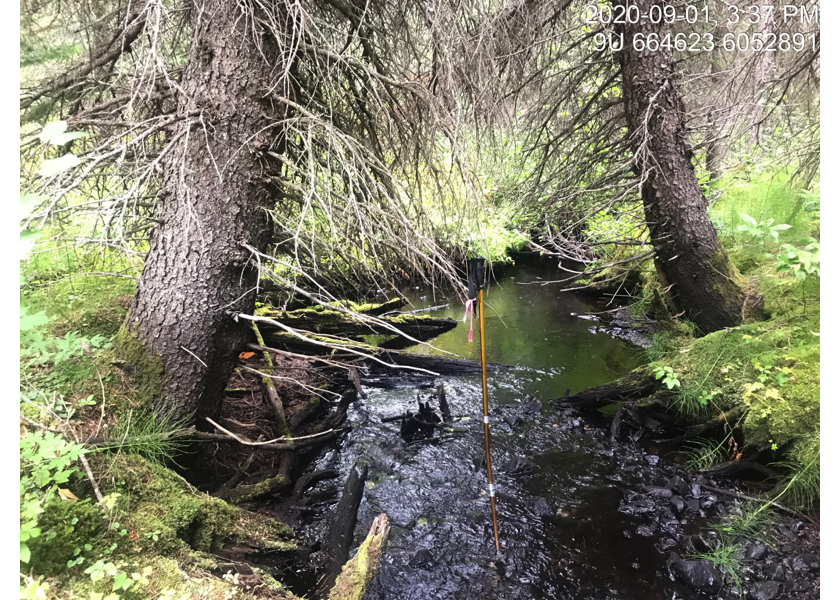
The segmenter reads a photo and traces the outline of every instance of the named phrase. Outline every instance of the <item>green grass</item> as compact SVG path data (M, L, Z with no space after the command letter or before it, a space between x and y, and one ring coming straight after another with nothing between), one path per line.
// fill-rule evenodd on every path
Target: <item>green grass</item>
M696 472L702 471L724 462L729 458L724 449L725 442L718 442L712 439L698 439L686 443L688 449L684 450L685 458L685 465L688 470Z
M745 570L747 565L743 558L739 557L740 549L737 545L730 543L724 542L716 548L705 552L695 552L688 554L689 558L696 560L707 560L711 562L720 569L728 573L738 588L742 589L742 575Z
M171 465L186 446L183 440L173 439L166 435L182 429L183 423L157 422L155 414L149 411L128 409L118 420L114 428L108 436L116 440L116 443L108 448L140 455L151 462L166 466Z
M779 522L779 515L766 503L751 502L745 505L736 505L732 512L719 522L712 525L711 529L716 530L723 539L742 537L752 540L759 540L769 545L773 545L772 527Z
M818 213L813 212L814 195L788 186L788 178L783 174L775 175L765 173L753 177L749 182L732 178L720 185L722 192L721 198L710 208L710 215L715 223L723 226L720 230L724 238L732 238L737 236L737 226L743 223L740 215L745 212L761 223L772 219L774 224L790 224L792 228L781 233L780 240L794 240L810 233L814 228L815 218L818 224Z
M776 465L786 469L788 473L787 477L774 488L769 494L787 506L798 510L809 511L819 507L820 495L820 456L819 439L804 443L800 443L793 460L785 461Z

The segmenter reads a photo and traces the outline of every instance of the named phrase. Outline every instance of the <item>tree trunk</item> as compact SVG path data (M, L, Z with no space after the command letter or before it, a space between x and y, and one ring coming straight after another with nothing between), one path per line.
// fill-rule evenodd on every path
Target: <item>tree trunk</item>
M722 177L722 168L726 153L726 147L720 139L726 127L726 123L729 117L729 110L724 110L723 85L725 79L723 75L727 54L721 46L717 46L712 50L710 64L711 102L707 110L706 147L706 168L709 173L709 183L714 183ZM715 39L722 39L727 29L721 24L714 29Z
M738 273L718 240L707 212L707 207L691 162L692 155L685 140L685 109L678 90L673 56L667 49L636 51L633 47L634 34L665 33L643 18L639 23L623 25L624 47L619 53L625 109L631 143L635 156L633 169L643 182L641 190L647 224L656 253L657 269L663 279L674 307L699 326L702 331L709 332L741 323L745 296ZM663 3L653 0L637 0L636 4L643 15L652 5Z
M129 330L145 343L147 352L161 356L165 375L163 389L152 402L159 418L194 418L200 426L206 416L216 417L238 350L248 337L249 323L236 323L230 315L253 312L258 273L249 262L250 254L243 243L263 251L273 230L266 212L274 203L264 180L266 165L255 148L277 147L278 132L272 126L278 119L258 93L279 80L278 66L287 64L274 36L259 30L262 16L256 6L254 15L243 15L241 2L225 0L192 9L192 39L179 93L178 113L183 119L174 135L179 146L164 165L162 222L153 237L133 305Z

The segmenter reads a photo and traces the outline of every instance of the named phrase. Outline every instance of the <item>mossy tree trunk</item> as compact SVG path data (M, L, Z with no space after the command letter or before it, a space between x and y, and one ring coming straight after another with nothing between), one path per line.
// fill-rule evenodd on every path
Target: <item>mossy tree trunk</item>
M692 165L692 154L686 142L685 109L678 88L678 78L673 57L667 48L637 51L633 46L634 34L665 34L644 18L639 23L622 25L625 43L619 54L625 110L630 138L635 157L633 169L643 182L641 191L647 223L656 255L657 269L666 286L675 309L697 324L702 331L709 332L741 323L745 296L740 275L720 243L707 212L707 206ZM655 0L636 0L641 14L647 14L651 6L663 4ZM625 4L624 0L615 0L615 4Z
M263 251L273 231L266 212L274 203L265 180L269 166L259 149L272 148L282 153L282 136L275 124L283 118L258 93L277 83L289 61L276 37L260 30L261 14L246 18L237 0L222 0L192 11L192 40L182 78L177 110L181 120L172 135L178 149L164 165L161 222L152 239L131 312L130 331L145 343L147 351L161 358L165 373L163 391L152 403L158 414L178 418L193 416L198 425L204 424L203 416L216 416L239 349L248 337L249 323L236 323L231 315L253 312L258 275L245 244ZM289 93L280 82L275 88L278 93Z

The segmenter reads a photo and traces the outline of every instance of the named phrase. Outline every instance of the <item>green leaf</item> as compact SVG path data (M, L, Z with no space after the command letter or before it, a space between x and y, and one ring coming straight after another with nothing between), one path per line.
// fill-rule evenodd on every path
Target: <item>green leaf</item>
M741 219L749 223L754 226L757 226L757 221L751 216L745 213L741 213L740 215Z
M31 557L31 553L29 548L27 544L20 542L20 561L27 564L29 563Z
M44 161L38 173L41 177L51 177L76 166L82 162L76 155L69 153L58 158Z
M20 323L20 331L27 331L46 323L51 319L42 311L31 315L27 314L27 310L23 307L21 308Z

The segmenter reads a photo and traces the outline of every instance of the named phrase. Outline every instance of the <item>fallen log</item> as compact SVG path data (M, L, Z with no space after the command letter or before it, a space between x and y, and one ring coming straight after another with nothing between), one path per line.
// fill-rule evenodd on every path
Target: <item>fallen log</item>
M729 477L738 472L752 470L772 478L777 478L780 474L775 470L760 463L747 459L741 459L724 462L699 472L706 476Z
M290 480L287 474L283 473L278 474L268 478L255 484L241 486L234 488L222 488L215 493L216 497L220 498L232 503L238 503L250 501L266 495L279 492L286 489L290 486Z
M261 380L271 405L275 412L275 421L279 434L284 437L291 437L291 433L285 417L285 413L282 401L277 391L271 376L271 372L274 365L269 351L263 351L263 357L268 369L266 373L262 373L249 367L241 367L259 373ZM260 346L265 346L262 335L256 322L251 322L252 328Z
M337 478L340 474L336 471L328 469L317 471L303 475L296 481L293 491L293 497L300 499L305 491L320 481Z
M449 307L448 304L443 304L409 311L395 311L383 313L381 316L394 316L404 314L419 314L433 311Z
M345 564L329 595L328 600L362 600L369 584L378 567L385 548L390 530L390 527L386 513L382 513L375 518L367 536L352 559Z
M328 561L326 565L321 583L315 595L320 598L326 598L347 560L353 541L353 534L357 520L357 515L364 489L364 485L368 470L368 465L358 460L351 470L345 485L341 499L335 510L329 531L323 545L323 550Z
M433 372L424 374L410 373L413 378L423 374L424 378L447 374L481 373L480 363L471 360L443 357L424 354L408 353L380 348L361 343L349 343L345 340L318 337L312 338L304 338L283 332L270 333L271 342L277 347L311 356L329 356L332 361L344 357L360 358L362 352L381 362L368 360L371 372L380 373L389 366L421 369ZM345 354L338 352L334 354L336 344L345 345L356 352ZM487 363L487 369L493 371L512 367L510 365ZM360 378L364 384L372 380L371 373ZM393 385L393 380L381 387L389 387Z
M747 410L746 406L740 405L724 413L721 413L714 418L704 423L690 427L685 433L679 436L654 441L657 443L668 443L668 444L685 442L717 428L728 425L732 428L732 423L737 423L742 415Z
M349 430L349 426L329 428L311 435L294 438L277 438L273 440L255 442L233 434L211 421L216 426L228 434L221 434L199 431L192 427L175 431L149 435L117 438L101 437L92 437L82 442L86 447L123 448L158 441L182 439L186 440L228 442L237 442L244 445L255 446L261 448L281 451L298 449L328 441L343 432ZM281 440L289 443L275 443Z
M457 327L457 322L450 318L438 318L424 315L402 314L391 316L381 316L376 319L364 320L357 319L343 312L328 310L301 309L296 311L282 312L264 312L260 314L286 326L301 331L308 331L319 334L353 336L376 334L383 335L396 335L401 332L419 339L429 339Z
M626 403L635 401L650 395L656 387L657 383L647 367L641 367L610 383L588 388L580 392L551 400L556 409L568 406L582 410L595 410L610 403L619 402Z

